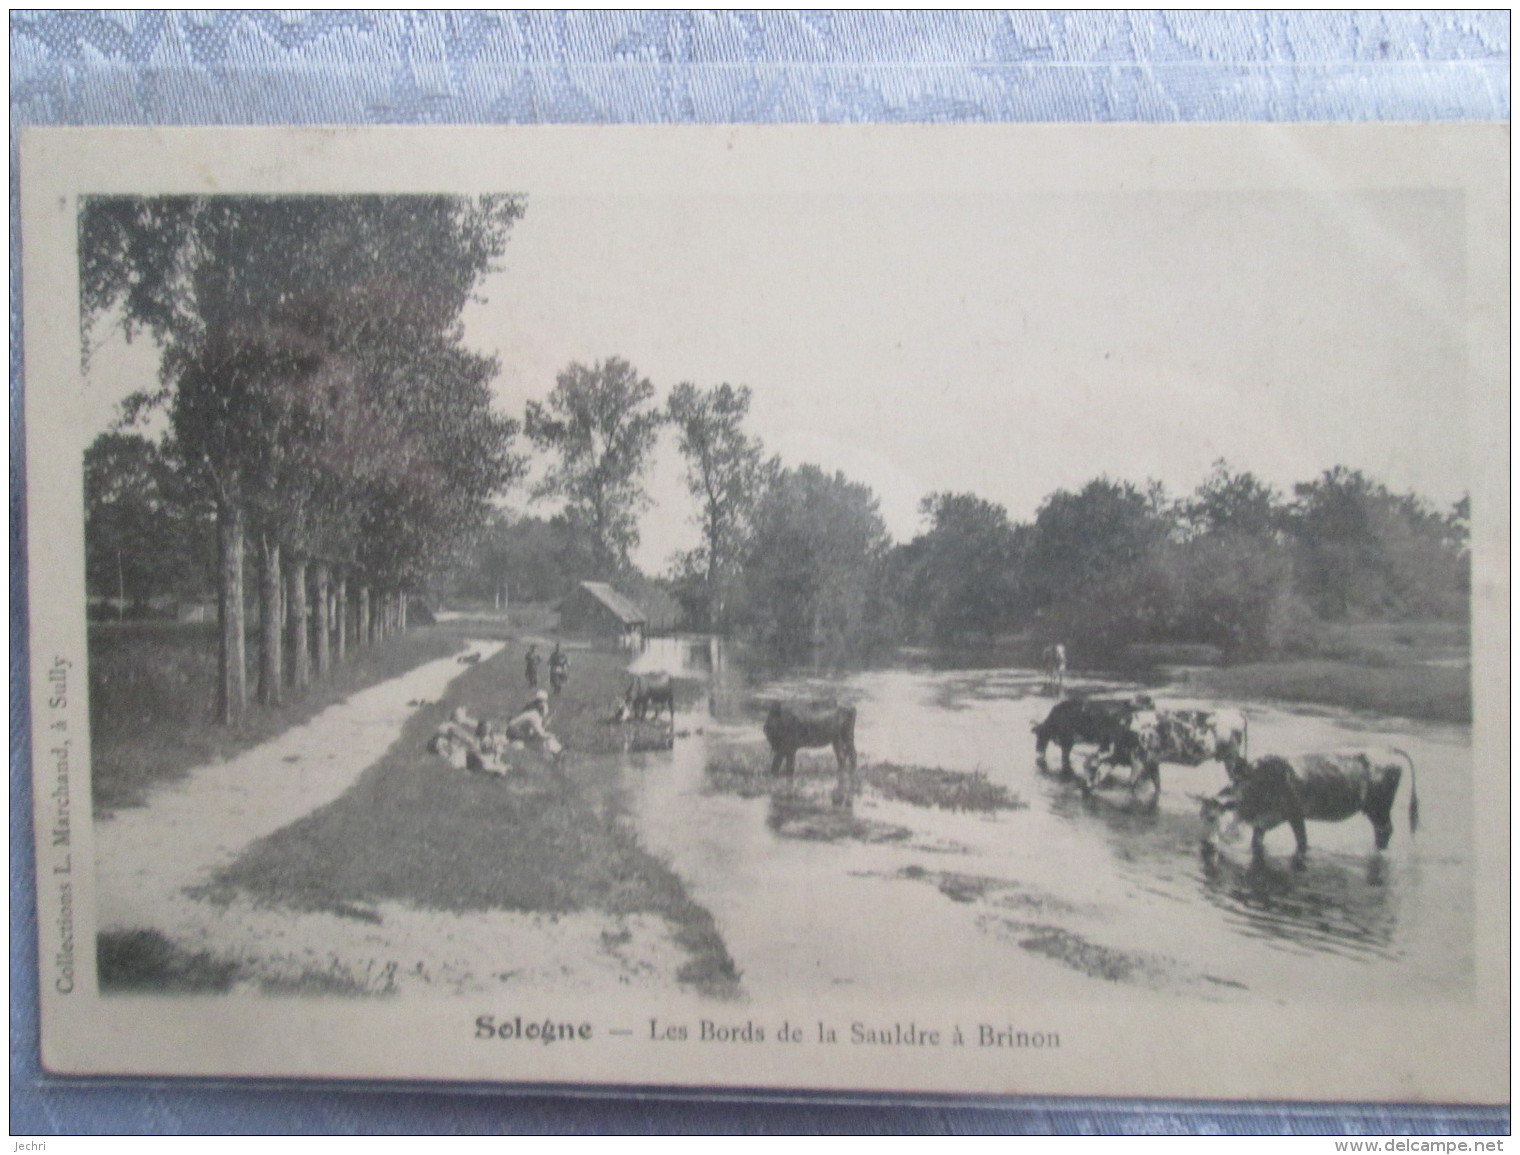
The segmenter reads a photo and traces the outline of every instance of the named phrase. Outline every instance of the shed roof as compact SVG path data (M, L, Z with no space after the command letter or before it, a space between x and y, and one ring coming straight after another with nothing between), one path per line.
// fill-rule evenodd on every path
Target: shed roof
M618 592L609 583L587 581L580 583L580 588L586 591L622 621L626 625L645 624L647 619L644 613L630 600Z

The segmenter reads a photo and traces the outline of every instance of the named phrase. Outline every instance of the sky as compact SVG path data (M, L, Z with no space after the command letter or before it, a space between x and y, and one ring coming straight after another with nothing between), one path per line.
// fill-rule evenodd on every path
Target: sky
M811 461L873 487L890 533L904 541L920 529L919 500L933 491L971 491L1028 520L1049 493L1103 475L1138 482L1157 478L1176 496L1195 488L1218 457L1285 490L1339 463L1363 470L1397 490L1413 490L1445 506L1468 489L1464 348L1463 206L1459 194L1413 189L1331 195L1292 191L869 192L845 194L649 195L614 190L532 193L501 265L464 316L467 343L501 360L495 388L501 409L520 417L527 400L545 398L565 365L621 355L655 384L661 401L678 381L752 387L751 429L789 466ZM673 434L664 435L649 476L652 507L634 560L654 574L698 538ZM104 429L118 396L153 380L153 345L107 338L87 384L93 422Z

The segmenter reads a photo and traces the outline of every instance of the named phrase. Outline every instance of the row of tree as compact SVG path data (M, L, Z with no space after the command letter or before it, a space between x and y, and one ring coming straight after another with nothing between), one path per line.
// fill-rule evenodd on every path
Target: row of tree
M123 589L129 551L141 578L175 585L170 562L215 526L221 652L219 713L229 723L241 716L247 701L244 553L251 546L258 575L259 687L263 701L280 702L288 673L302 683L313 663L320 674L351 635L368 639L404 625L406 594L461 554L499 493L525 466L511 448L519 425L492 411L490 386L498 365L463 346L460 316L481 278L494 268L523 205L513 197L375 196L371 197L89 197L79 215L85 361L108 325L151 334L161 350L161 388L128 400L127 423L154 409L167 414L168 433L156 443L124 432L97 440L86 463L91 580L108 590L111 553ZM109 498L134 479L140 486L135 505ZM144 543L178 541L156 556Z

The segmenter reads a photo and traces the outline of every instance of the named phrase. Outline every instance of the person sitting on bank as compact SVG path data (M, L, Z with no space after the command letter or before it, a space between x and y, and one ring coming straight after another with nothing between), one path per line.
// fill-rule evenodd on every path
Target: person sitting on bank
M538 689L523 710L507 723L506 733L510 740L544 742L552 737L547 728L549 716L549 697L546 691Z

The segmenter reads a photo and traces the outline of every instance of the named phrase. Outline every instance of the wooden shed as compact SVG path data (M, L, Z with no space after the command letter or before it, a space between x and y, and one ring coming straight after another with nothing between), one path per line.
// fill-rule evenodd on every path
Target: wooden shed
M582 583L559 603L560 629L567 633L616 638L625 646L635 648L641 644L647 627L647 617L639 607L607 583L587 581Z

